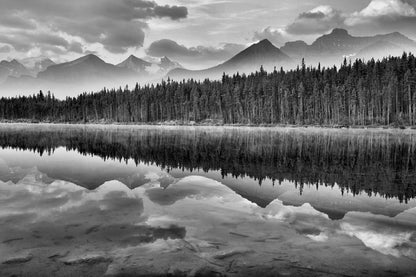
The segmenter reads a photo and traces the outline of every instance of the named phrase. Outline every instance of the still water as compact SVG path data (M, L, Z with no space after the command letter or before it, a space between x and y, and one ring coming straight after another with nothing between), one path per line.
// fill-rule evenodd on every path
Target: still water
M0 129L0 275L47 276L51 275L70 276L77 274L92 276L206 275L249 276L416 276L416 130L349 130L207 127L107 126L98 126L2 124Z

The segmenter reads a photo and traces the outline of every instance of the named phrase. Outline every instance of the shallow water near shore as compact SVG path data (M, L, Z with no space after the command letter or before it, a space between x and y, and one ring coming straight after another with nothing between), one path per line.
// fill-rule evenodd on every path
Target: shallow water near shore
M345 130L282 128L191 127L0 124L0 276L72 276L76 274L92 276L163 276L167 275L214 276L416 276L416 132L409 130Z

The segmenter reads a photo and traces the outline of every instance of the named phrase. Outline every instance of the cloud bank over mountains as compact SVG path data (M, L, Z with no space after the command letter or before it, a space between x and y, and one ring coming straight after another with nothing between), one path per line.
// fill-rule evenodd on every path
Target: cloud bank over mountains
M357 35L366 35L374 33L386 33L394 31L401 31L413 37L416 37L416 31L414 27L416 23L416 0L372 0L365 8L351 13L347 13L334 8L330 5L321 5L300 14L290 23L285 26L274 29L270 26L260 31L255 32L254 39L262 39L266 38L272 40L277 44L281 44L285 42L290 38L303 35L320 34L328 32L335 28L345 28Z
M188 47L181 45L176 42L172 40L167 39L163 39L153 42L146 51L148 55L155 57L159 57L168 56L174 59L190 63L194 62L198 62L198 64L204 63L208 61L216 63L223 61L243 50L245 46L240 44L228 43L221 45L218 47L206 46Z
M148 56L156 58L167 56L176 60L189 68L212 66L233 56L252 43L267 39L279 47L290 41L302 40L312 44L316 36L328 33L335 28L344 28L356 36L365 36L399 31L412 39L416 39L416 0L316 0L301 3L289 0L266 0L259 2L248 0L225 1L221 0L200 1L192 0L80 0L66 1L44 0L0 0L0 60L7 60L46 56L57 62L69 61L89 53L94 53L114 63L132 54L141 57Z

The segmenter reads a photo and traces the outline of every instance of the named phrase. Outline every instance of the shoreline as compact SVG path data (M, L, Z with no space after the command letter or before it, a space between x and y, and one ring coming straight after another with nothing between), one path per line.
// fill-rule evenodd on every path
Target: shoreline
M23 121L18 120L16 121L0 120L1 125L49 125L84 126L126 126L133 127L131 126L165 127L210 127L241 128L253 128L276 129L307 129L330 130L369 130L402 131L416 131L416 126L409 126L379 125L368 125L364 126L358 125L349 126L335 125L306 125L284 124L220 124L188 122L156 122L152 123L136 122L133 123L129 122L86 122L87 123L79 122L63 122L31 121Z

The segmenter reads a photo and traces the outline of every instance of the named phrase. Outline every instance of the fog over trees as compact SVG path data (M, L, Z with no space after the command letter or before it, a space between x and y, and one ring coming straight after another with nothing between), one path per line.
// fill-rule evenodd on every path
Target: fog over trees
M262 69L249 75L242 74L224 75L220 81L211 80L199 81L192 80L174 81L169 79L159 84L142 86L138 84L133 88L105 89L95 93L85 93L76 97L68 97L64 100L57 99L50 93L39 93L35 95L0 99L0 118L4 120L18 120L22 119L61 122L96 122L100 121L145 123L173 121L186 122L193 121L197 122L210 121L228 124L285 124L308 125L416 125L416 58L411 54L404 53L401 57L390 57L379 60L345 62L339 67L306 67L304 63L295 70L285 71L281 68L269 73Z

